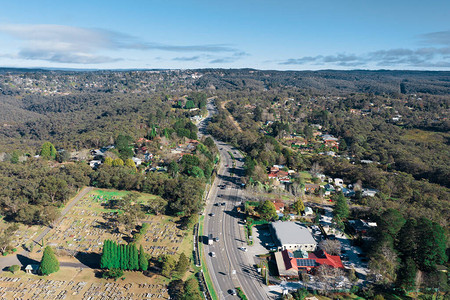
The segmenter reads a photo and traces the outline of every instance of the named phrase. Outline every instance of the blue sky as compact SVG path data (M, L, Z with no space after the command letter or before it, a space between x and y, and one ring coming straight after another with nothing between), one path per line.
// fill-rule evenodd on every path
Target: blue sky
M450 70L450 1L384 0L326 0L266 1L262 0L192 1L188 0L104 1L34 1L23 0L19 1L3 1L0 13L0 67L40 67L114 69L119 68L250 68L288 70L344 69L400 69L423 70Z

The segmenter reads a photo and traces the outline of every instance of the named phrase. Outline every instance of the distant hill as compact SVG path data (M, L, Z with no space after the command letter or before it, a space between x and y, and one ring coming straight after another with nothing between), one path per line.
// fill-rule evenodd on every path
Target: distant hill
M364 70L342 71L333 70L313 71L264 71L247 69L235 70L212 69L206 70L194 70L204 75L197 82L198 87L206 88L213 86L217 89L243 89L248 88L253 89L293 86L302 89L309 89L315 92L334 93L345 93L358 92L379 94L386 93L402 93L406 94L415 93L424 93L444 95L450 93L450 72L444 71L391 71L387 70L369 71Z

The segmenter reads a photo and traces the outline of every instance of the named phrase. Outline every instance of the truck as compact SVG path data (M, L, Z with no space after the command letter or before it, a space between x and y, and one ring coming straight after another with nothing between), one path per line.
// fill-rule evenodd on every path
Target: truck
M208 245L213 245L213 236L214 235L210 234L208 236Z

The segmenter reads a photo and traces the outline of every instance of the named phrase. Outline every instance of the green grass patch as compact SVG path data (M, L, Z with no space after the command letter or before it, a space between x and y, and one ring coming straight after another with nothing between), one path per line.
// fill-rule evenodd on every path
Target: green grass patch
M248 300L247 296L245 295L243 291L240 287L236 287L237 296L241 299L244 300Z

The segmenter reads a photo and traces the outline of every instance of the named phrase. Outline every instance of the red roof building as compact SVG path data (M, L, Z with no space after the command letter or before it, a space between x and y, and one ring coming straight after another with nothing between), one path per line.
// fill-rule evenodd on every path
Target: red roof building
M344 267L339 256L334 256L330 255L324 251L320 250L313 253L309 253L307 258L302 257L301 252L297 251L295 252L288 250L284 250L275 254L276 261L280 277L281 276L298 276L298 273L302 271L310 271L316 268L321 265L326 265L330 266L334 268L344 268Z

